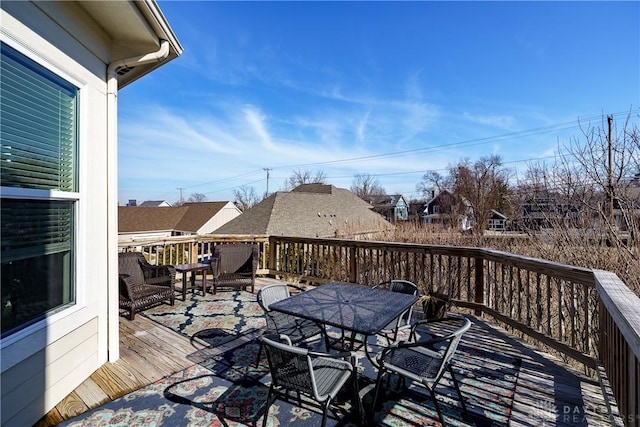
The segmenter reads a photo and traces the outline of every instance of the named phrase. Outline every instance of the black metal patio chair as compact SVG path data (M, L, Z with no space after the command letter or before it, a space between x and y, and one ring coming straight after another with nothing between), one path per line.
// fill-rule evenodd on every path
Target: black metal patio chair
M351 378L353 381L355 406L360 412L360 406L357 379L356 359L353 353L346 352L340 353L326 353L316 352L293 346L286 335L275 336L271 334L268 338L265 334L260 338L266 351L271 375L271 381L262 426L266 426L270 406L278 398L291 402L291 392L296 393L298 406L302 406L301 394L305 396L313 403L317 404L322 410L322 418L321 427L325 426L328 411L334 398Z
M411 307L387 325L379 334L384 336L387 340L387 343L390 344L397 339L398 332L403 329L410 328L413 309L413 307ZM388 291L414 295L418 295L418 286L410 281L397 279L384 282L372 287L375 289L387 289Z
M325 336L324 328L316 322L288 314L276 311L270 309L270 305L276 302L290 297L290 287L303 291L302 289L285 283L277 283L262 287L257 294L257 302L264 311L266 322L266 333L274 333L277 335L286 335L293 344L297 344L301 342L319 335ZM263 346L261 342L257 358L256 364L258 364L262 354Z
M468 417L467 410L454 372L451 365L451 360L463 335L470 327L471 323L467 317L446 317L434 320L428 320L417 322L412 326L408 342L399 341L386 348L379 354L377 359L379 366L371 412L375 412L384 375L396 374L403 378L407 378L424 387L429 391L442 426L446 425L441 409L435 394L435 389L445 372L449 372L460 402L464 417ZM428 339L422 341L416 331L418 327L428 329L427 333ZM444 334L433 327L449 323L449 332Z

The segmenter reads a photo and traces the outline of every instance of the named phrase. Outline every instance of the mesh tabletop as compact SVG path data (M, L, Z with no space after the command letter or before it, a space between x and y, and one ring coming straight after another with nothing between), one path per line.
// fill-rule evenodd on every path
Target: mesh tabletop
M418 296L376 289L353 284L328 283L290 297L270 305L271 309L366 335L374 335L384 328L387 324L400 315L418 300Z

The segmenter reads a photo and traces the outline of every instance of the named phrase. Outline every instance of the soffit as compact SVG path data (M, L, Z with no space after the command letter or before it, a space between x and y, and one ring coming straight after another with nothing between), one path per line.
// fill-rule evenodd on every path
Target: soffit
M163 64L175 58L182 53L182 47L176 37L155 1L82 1L77 2L111 38L111 62L127 58L144 55L158 50L160 46L159 40L167 40L171 48L168 57L162 61L136 67L126 74L119 76L119 87L125 86Z

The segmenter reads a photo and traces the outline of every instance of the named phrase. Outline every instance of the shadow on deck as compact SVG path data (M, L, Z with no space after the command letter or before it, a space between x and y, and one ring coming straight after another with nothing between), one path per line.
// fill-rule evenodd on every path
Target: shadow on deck
M181 423L176 424L176 418L171 418L172 426L187 423L188 416L197 416L202 421L225 418L225 410L236 415L226 420L249 424L262 421L258 409L246 406L236 407L221 403L231 395L247 393L247 381L256 380L252 393L266 391L260 380L266 373L266 365L253 369L253 363L259 330L249 328L238 338L222 336L218 344L211 346L202 341L189 338L140 315L133 322L123 318L120 322L121 357L116 363L106 363L36 425L41 426L55 425L71 419L79 425L96 425L96 415L89 411L126 395L132 407L155 393L155 401L173 407L169 412L184 412ZM587 377L556 358L524 343L503 330L471 315L473 326L464 336L456 365L462 377L462 393L477 422L457 425L563 426L610 426L605 400L598 381ZM431 413L429 407L414 409L422 403L419 392L403 390L395 395L391 394L386 397L394 401L376 419L378 425L422 425ZM294 420L288 418L285 424L309 425L303 414ZM195 389L202 391L199 395L181 394L179 385L185 385L193 393ZM411 420L407 413L421 410L422 421ZM353 425L348 417L338 421L337 425ZM273 279L258 279L259 286L271 283ZM124 426L134 422L129 410ZM290 408L280 406L280 415ZM445 381L443 401L447 402ZM370 397L364 396L365 409ZM451 403L451 410L455 411L456 403ZM168 413L158 414L160 420ZM329 420L328 426L337 422ZM254 297L249 293L247 301Z

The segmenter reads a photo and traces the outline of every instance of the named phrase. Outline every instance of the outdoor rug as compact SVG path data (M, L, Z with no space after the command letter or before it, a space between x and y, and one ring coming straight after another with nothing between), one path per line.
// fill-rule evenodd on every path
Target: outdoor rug
M259 342L254 339L227 351L63 423L62 426L230 426L261 425L264 412L270 377L265 358L256 365ZM452 389L450 379L446 378L438 389L438 397L448 425L457 426L507 426L519 369L519 360L503 355L498 355L468 346L461 346L457 358L456 376L462 383L462 392L471 417L464 421L455 393L451 394ZM436 412L426 390L413 386L396 389L394 377L383 390L378 411L374 414L370 413L375 378L360 375L360 388L364 407L370 421L366 425L391 426L417 426L440 425L434 420ZM319 426L321 419L321 412L304 403L302 408L292 403L277 400L270 406L267 426ZM351 407L352 391L346 391L336 399L336 413L328 417L327 426L360 426ZM365 357L359 361L364 365L369 363Z
M201 343L209 347L216 347L238 337L243 334L262 328L266 323L264 317L264 312L257 302L255 293L244 291L224 291L213 295L208 293L204 296L197 292L193 293L187 293L186 301L176 298L174 306L162 304L146 310L140 314L164 326Z

